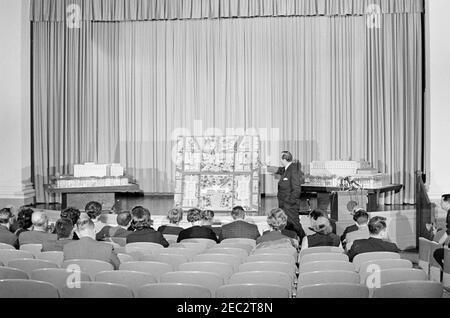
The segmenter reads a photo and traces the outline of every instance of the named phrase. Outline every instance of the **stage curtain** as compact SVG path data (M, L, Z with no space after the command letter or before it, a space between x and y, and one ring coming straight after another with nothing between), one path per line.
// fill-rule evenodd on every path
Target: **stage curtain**
M379 170L392 176L391 182L405 184L405 189L400 194L387 198L386 203L414 203L414 172L421 168L422 140L422 13L382 14L381 28L368 28L366 16L264 17L248 19L218 19L128 22L100 22L82 21L80 29L68 29L64 22L33 22L33 96L35 181L39 201L49 200L42 189L49 176L72 173L72 164L91 161L122 163L146 193L170 193L174 191L175 169L172 156L176 135L227 132L253 132L262 135L262 161L268 164L278 164L280 151L289 150L304 164L306 173L311 160L368 159ZM275 193L274 184L268 183L262 185L264 192Z

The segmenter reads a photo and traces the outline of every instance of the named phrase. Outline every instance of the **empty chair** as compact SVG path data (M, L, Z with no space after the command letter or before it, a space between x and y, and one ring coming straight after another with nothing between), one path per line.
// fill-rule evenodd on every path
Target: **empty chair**
M18 260L13 260L9 262L8 263L8 267L13 268L15 268L23 271L30 275L32 271L37 269L54 268L59 268L59 266L52 262L44 260L36 259L16 259Z
M245 263L240 265L239 268L239 272L263 271L272 271L285 273L289 275L294 281L295 277L296 268L291 265L291 264L280 262L251 262L249 263Z
M29 279L29 275L25 272L19 269L15 268L4 267L0 267L0 280L13 279L20 279L24 280Z
M384 259L400 259L400 254L392 252L371 252L369 253L365 253L354 256L353 263L355 267L355 270L359 272L360 266L363 263L368 261Z
M280 286L289 290L291 296L292 292L293 282L291 276L285 273L272 271L254 271L252 272L241 272L233 274L230 279L229 284L252 284L275 285Z
M2 249L4 250L0 250L0 262L6 265L10 261L16 259L32 259L35 257L31 253L26 251L12 250Z
M277 285L261 284L234 284L232 285L226 285L219 288L216 292L216 298L230 299L245 298L289 298L291 294L290 290L283 287Z
M245 238L232 238L230 239L226 239L222 241L221 240L221 244L247 244L253 247L254 249L256 246L256 240Z
M240 243L222 243L218 245L217 244L217 248L237 248L242 249L246 251L248 256L254 249L254 248L252 245Z
M373 277L369 276L360 284L366 285L369 289L371 298L373 296L374 290L384 285L391 283L399 282L416 281L428 281L428 276L423 270L419 269L412 269L398 268L396 269L386 269L374 274Z
M310 272L323 271L337 270L348 271L355 271L354 266L352 263L343 261L317 261L319 262L314 262L302 264L299 269L299 273L301 274Z
M429 276L430 280L438 282L441 282L441 275L442 269L440 264L438 263L434 257L434 252L438 249L442 248L442 246L435 242L430 242L430 265Z
M381 288L375 288L373 292L373 298L442 298L443 294L443 288L441 284L437 282L429 281L409 281L405 282L398 282L386 284L381 286Z
M300 274L298 278L298 286L300 287L309 285L324 284L336 283L355 284L359 284L360 280L359 274L353 271L347 271L332 270L328 271L324 271L310 272Z
M207 288L202 286L196 285L176 283L158 283L160 284L147 285L140 288L137 293L137 298L185 298L189 299L200 298L211 298L212 296L211 291Z
M95 277L95 281L100 282L118 284L126 286L135 292L141 287L146 285L151 284L157 283L158 280L153 276L147 273L130 271L117 270L119 271L112 271L102 272L98 273Z
M196 255L200 254L201 253L197 250L189 248L179 247L170 247L164 250L164 254L181 255L185 256L190 260Z
M110 237L109 239L114 243L121 247L125 247L126 245L126 238L120 237Z
M130 243L125 245L125 247L126 253L139 252L143 253L144 254L152 254L157 253L164 249L165 248L161 245L156 243L146 242L139 242L135 243Z
M79 286L75 288L64 287L60 289L60 293L62 298L108 298L106 299L115 298L133 298L134 295L131 289L123 285L109 283L99 282L80 282Z
M2 243L0 243L0 250L6 249L7 250L15 250L17 249L13 246L8 244Z
M72 286L76 286L77 283L81 281L91 281L90 277L87 273L79 272L73 273L75 272L69 272L65 269L37 269L32 272L30 278L33 280L46 282L51 284L58 288L58 290L68 285L68 283L73 284Z
M162 253L158 255L146 255L140 260L143 261L147 261L164 263L168 264L172 266L173 270L178 270L179 266L184 263L188 262L189 260L186 256L182 255L175 255Z
M259 248L261 249L256 249L253 253L254 255L261 254L284 254L291 255L296 259L298 259L298 253L296 249L294 248Z
M422 268L428 275L429 273L430 261L430 257L432 257L432 255L430 255L431 249L431 241L425 238L421 237L420 239L419 237L419 260L418 264L420 268Z
M246 263L247 262L272 261L278 262L282 262L291 264L294 266L296 265L296 261L293 256L285 254L257 254L255 255L251 255L246 259Z
M226 284L234 272L232 265L226 263L214 262L191 262L189 263L180 264L179 271L195 271L210 272L215 273L219 275L224 278Z
M91 278L92 281L96 274L103 271L110 271L114 269L113 265L109 263L104 261L94 260L69 260L63 262L62 268L68 268L79 271L87 273Z
M57 288L51 284L46 282L30 280L8 279L6 280L0 280L0 298L59 298L59 294Z
M190 243L188 242L195 243L201 243L205 244L207 248L211 248L217 245L217 242L213 241L215 240L200 238L191 238L189 239L185 239L181 241L182 245L184 243Z
M327 284L320 284L312 285L300 286L297 291L297 298L361 298L369 298L369 291L367 287L359 284L335 283L329 283Z
M173 266L165 263L155 262L142 261L138 262L131 262L125 263L120 265L120 270L133 271L147 273L155 277L159 281L160 276L165 273L170 272L174 270Z
M443 286L448 290L450 290L450 249L446 247L444 250L444 265L443 282Z
M23 244L25 245L21 245L20 248L21 251L25 251L29 252L35 256L41 253L42 251L42 244Z
M248 256L248 255L247 251L239 248L215 247L217 248L211 248L207 250L204 254L228 254L237 256L243 260L245 260Z
M197 252L198 254L203 252L209 248L207 243L193 242L186 242L184 240L182 244L181 242L178 246L178 247L191 249Z
M193 259L194 262L217 262L226 263L232 265L235 272L237 272L239 268L239 266L242 262L241 258L235 255L229 254L202 254L195 256Z
M311 254L320 253L344 253L344 251L343 249L339 247L329 246L323 246L319 247L313 247L305 249L302 249L299 254L299 262L303 256Z
M124 263L128 262L132 262L136 261L134 257L128 254L122 253L121 253L117 254L117 255L119 259L121 264ZM146 256L141 256L143 257L147 256L145 255Z
M375 271L391 269L412 269L413 265L411 261L402 259L382 259L378 260L374 260L362 263L360 267L359 273L361 278L361 284L365 284L367 277L375 272Z
M303 256L300 260L300 266L303 264L311 262L320 261L349 261L349 259L347 255L342 253L315 253L311 254L308 254Z
M42 252L36 255L35 254L36 259L40 259L52 262L56 264L61 267L63 262L64 262L64 253L59 251L51 251L49 252Z
M184 284L197 285L202 286L207 288L211 291L211 295L214 295L215 291L220 287L224 285L224 279L221 275L214 273L210 272L186 271L180 271L178 272L171 272L163 274L160 278L160 283L179 283Z

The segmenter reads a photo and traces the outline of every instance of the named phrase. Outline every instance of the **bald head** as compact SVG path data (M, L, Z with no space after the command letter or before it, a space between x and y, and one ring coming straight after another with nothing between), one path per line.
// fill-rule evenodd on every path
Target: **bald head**
M35 231L37 229L41 229L46 230L48 223L48 218L45 212L34 212L32 215L32 223L34 227Z

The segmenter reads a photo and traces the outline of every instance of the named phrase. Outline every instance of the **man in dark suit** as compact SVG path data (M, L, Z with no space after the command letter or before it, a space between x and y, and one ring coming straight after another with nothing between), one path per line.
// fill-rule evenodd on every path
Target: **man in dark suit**
M55 231L58 239L50 239L44 242L42 250L43 252L56 251L63 251L65 245L73 241L74 226L70 219L59 219L55 225Z
M113 248L113 246L107 243L99 242L95 241L95 224L89 219L79 219L77 226L77 232L80 239L69 243L64 246L64 260L81 259L88 259L104 261L112 264L116 270L119 269L120 262Z
M8 244L16 248L17 249L19 248L19 244L17 236L15 234L11 233L9 229L11 225L13 215L10 209L5 208L5 209L0 210L0 243Z
M32 231L22 232L19 236L19 240L20 246L27 244L42 244L48 240L57 239L56 234L48 233L48 216L43 212L36 211L32 215L32 222L33 226Z
M280 167L276 173L280 178L278 185L278 198L279 206L286 214L288 218L288 222L285 230L290 230L296 232L301 241L305 235L305 233L300 222L299 214L300 208L301 182L301 163L293 161L293 157L291 153L287 151L283 151L281 159L282 167Z
M386 241L387 236L386 223L386 219L382 217L373 217L369 222L368 226L370 234L370 239L355 240L348 254L350 261L353 261L354 257L360 254L372 252L392 252L399 253L400 251L396 244Z
M438 243L441 245L444 245L448 239L450 235L450 194L446 194L442 196L441 201L441 208L446 211L447 211L446 222L446 232L440 239ZM433 256L438 263L443 267L444 259L444 248L440 248L435 250ZM450 244L449 247L450 249Z
M123 212L118 214L117 215L116 220L118 225L117 227L107 226L103 227L103 228L100 232L96 234L96 240L101 241L113 237L126 238L130 234L134 232L128 230L132 221L132 217L130 212Z
M245 215L246 217L245 211L242 206L238 206L233 208L231 215L234 221L228 224L222 226L221 232L219 236L219 241L222 241L226 239L237 238L245 238L252 239L256 240L260 235L258 228L255 224L251 224L245 221Z
M137 207L132 210L132 227L136 230L127 236L127 243L146 242L161 244L162 246L167 247L170 245L164 237L162 233L157 231L152 228L152 224L151 215L149 210L142 207Z

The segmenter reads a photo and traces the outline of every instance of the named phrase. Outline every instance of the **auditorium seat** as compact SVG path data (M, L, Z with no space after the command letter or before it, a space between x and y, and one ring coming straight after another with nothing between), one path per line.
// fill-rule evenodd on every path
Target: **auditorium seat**
M124 253L120 253L116 255L118 257L121 264L124 263L129 262L133 262L137 260L131 255ZM143 255L140 259L144 257Z
M177 243L178 235L175 235L165 234L163 235L166 240L169 244Z
M286 273L274 271L252 271L250 272L241 272L233 274L230 279L229 284L252 284L275 285L280 286L289 290L289 298L292 295L293 283L292 277Z
M448 291L450 291L450 250L447 246L444 250L444 267L443 280L443 284L444 288Z
M35 257L42 252L42 244L23 244L25 245L21 245L20 248L21 251L25 251L29 252L35 256Z
M429 276L430 262L430 257L432 257L431 253L430 255L431 249L431 241L425 238L421 237L420 239L419 237L419 260L418 264L420 268L422 268Z
M235 255L229 254L220 254L216 253L218 254L202 254L196 255L193 259L194 262L217 262L226 263L232 265L233 267L234 272L238 272L239 266L242 262L241 258Z
M337 270L350 271L355 271L354 266L352 263L343 261L317 261L319 262L314 262L302 264L303 265L299 267L299 273L301 274L310 272L323 271Z
M404 299L413 298L442 298L443 294L443 288L441 284L437 282L429 281L409 281L405 282L399 282L391 283L383 285L379 288L374 289L373 298L406 298Z
M329 284L317 284L313 285L299 286L297 293L297 298L319 298L317 299L326 298L369 298L369 291L367 287L359 284L333 283Z
M181 255L186 256L190 261L196 255L200 254L198 251L190 248L173 247L169 247L164 250L164 254Z
M185 239L181 241L182 245L184 243L199 243L206 244L207 249L208 248L211 248L217 245L217 242L213 240L209 239L199 238L191 238L189 239Z
M216 292L216 298L229 299L245 298L249 299L260 298L267 299L286 298L290 298L291 292L287 288L276 285L262 284L235 284L231 285L226 285L219 288Z
M245 263L240 265L239 268L239 272L263 271L272 271L285 273L290 276L293 281L295 280L296 268L291 265L291 264L280 262L252 262L250 263Z
M353 260L353 263L356 271L359 272L360 268L360 265L365 262L373 260L388 259L401 259L400 254L393 252L368 252L370 253L365 253L356 255Z
M144 286L138 290L137 295L138 298L177 298L184 299L207 298L211 298L212 295L209 289L205 287L197 285L185 284L160 283L158 284L148 285Z
M130 262L121 264L119 268L120 270L141 272L149 274L155 277L159 281L160 276L165 273L169 272L174 271L173 266L165 263L157 262L140 261L136 262Z
M245 262L249 262L270 261L282 262L291 264L292 266L296 266L296 261L293 256L285 254L258 254L254 255L250 255Z
M344 253L344 251L343 249L339 247L323 246L321 247L314 247L303 249L300 251L299 256L299 263L303 256L311 254L320 253Z
M221 243L216 246L219 248L237 248L242 249L246 251L248 256L254 249L254 248L252 245L240 243Z
M11 279L20 279L24 280L29 279L29 275L25 272L19 269L15 268L4 267L0 267L0 280Z
M233 238L229 239L225 239L221 241L221 244L247 244L253 247L254 249L256 246L256 240L244 238Z
M0 243L0 250L15 250L17 249L13 246L8 244L2 243Z
M64 253L59 251L52 251L48 252L42 252L36 255L35 254L36 259L40 259L49 261L54 263L61 267L64 260Z
M253 253L253 255L262 254L285 254L293 256L296 259L298 259L298 253L296 249L294 248L257 248Z
M131 289L123 285L107 283L99 282L80 282L80 286L76 288L70 288L66 286L60 289L60 293L62 298L103 298L107 299L116 298L133 298L134 295Z
M210 272L215 273L219 275L224 278L224 282L227 283L234 272L232 265L226 263L214 262L190 262L188 263L180 264L179 271L195 271Z
M59 294L57 288L52 284L40 281L28 280L21 280L10 279L6 280L0 280L0 298L59 298Z
M144 261L159 262L168 264L172 266L174 270L178 270L179 266L184 263L188 262L189 260L186 256L182 255L175 255L163 253L162 253L158 255L146 255L140 260Z
M145 285L154 284L158 282L157 278L147 273L142 272L119 270L115 271L107 271L98 273L95 277L95 281L98 282L110 283L122 285L126 286L134 292L136 293L139 288Z
M179 243L177 246L179 247L191 249L197 252L197 254L199 254L203 252L209 248L208 244L204 242L189 242L183 241L183 243Z
M0 250L0 262L1 262L6 265L10 261L16 259L34 259L34 255L29 252L25 251L14 250L10 250L2 249L4 250Z
M318 261L349 261L349 257L345 254L341 253L315 253L311 254L308 254L303 256L300 260L300 267L303 264Z
M121 247L125 247L126 245L126 238L120 237L110 237L109 239L114 243Z
M441 282L441 275L442 269L440 264L438 263L434 257L434 252L438 249L443 248L443 246L435 242L430 242L430 247L431 245L430 252L430 272L429 276L430 280L438 282Z
M62 268L67 268L70 266L71 269L76 269L82 272L89 274L92 281L96 274L103 271L110 271L114 269L113 265L107 262L98 260L87 260L75 259L73 260L68 260L63 262Z
M126 253L129 254L135 252L137 252L145 254L151 254L158 253L165 248L161 245L156 243L146 242L138 242L136 243L132 243L126 244L125 249Z
M73 273L75 272L69 272L65 269L37 269L32 272L30 278L33 280L46 282L51 284L58 288L58 290L66 286L68 282L75 284L79 281L91 281L89 274L82 272Z
M379 260L374 260L365 262L360 265L360 270L359 272L362 284L365 284L367 277L377 270L398 269L412 269L413 265L411 261L403 259L381 259Z
M8 262L7 266L11 268L15 268L23 271L30 275L32 271L38 269L54 268L58 268L60 267L56 264L52 262L44 260L36 259L18 259Z
M196 285L202 286L207 288L211 291L211 295L214 295L215 291L220 287L224 285L225 280L222 276L216 273L209 272L191 271L181 271L177 272L171 272L163 274L160 279L160 283L176 283Z
M205 251L203 254L227 254L234 255L238 257L243 261L249 256L246 250L245 250L238 248L218 247L214 247L216 248L211 248Z
M303 286L321 284L341 283L352 284L359 284L360 280L358 273L351 271L329 270L331 271L319 271L303 273L298 277L298 286Z

